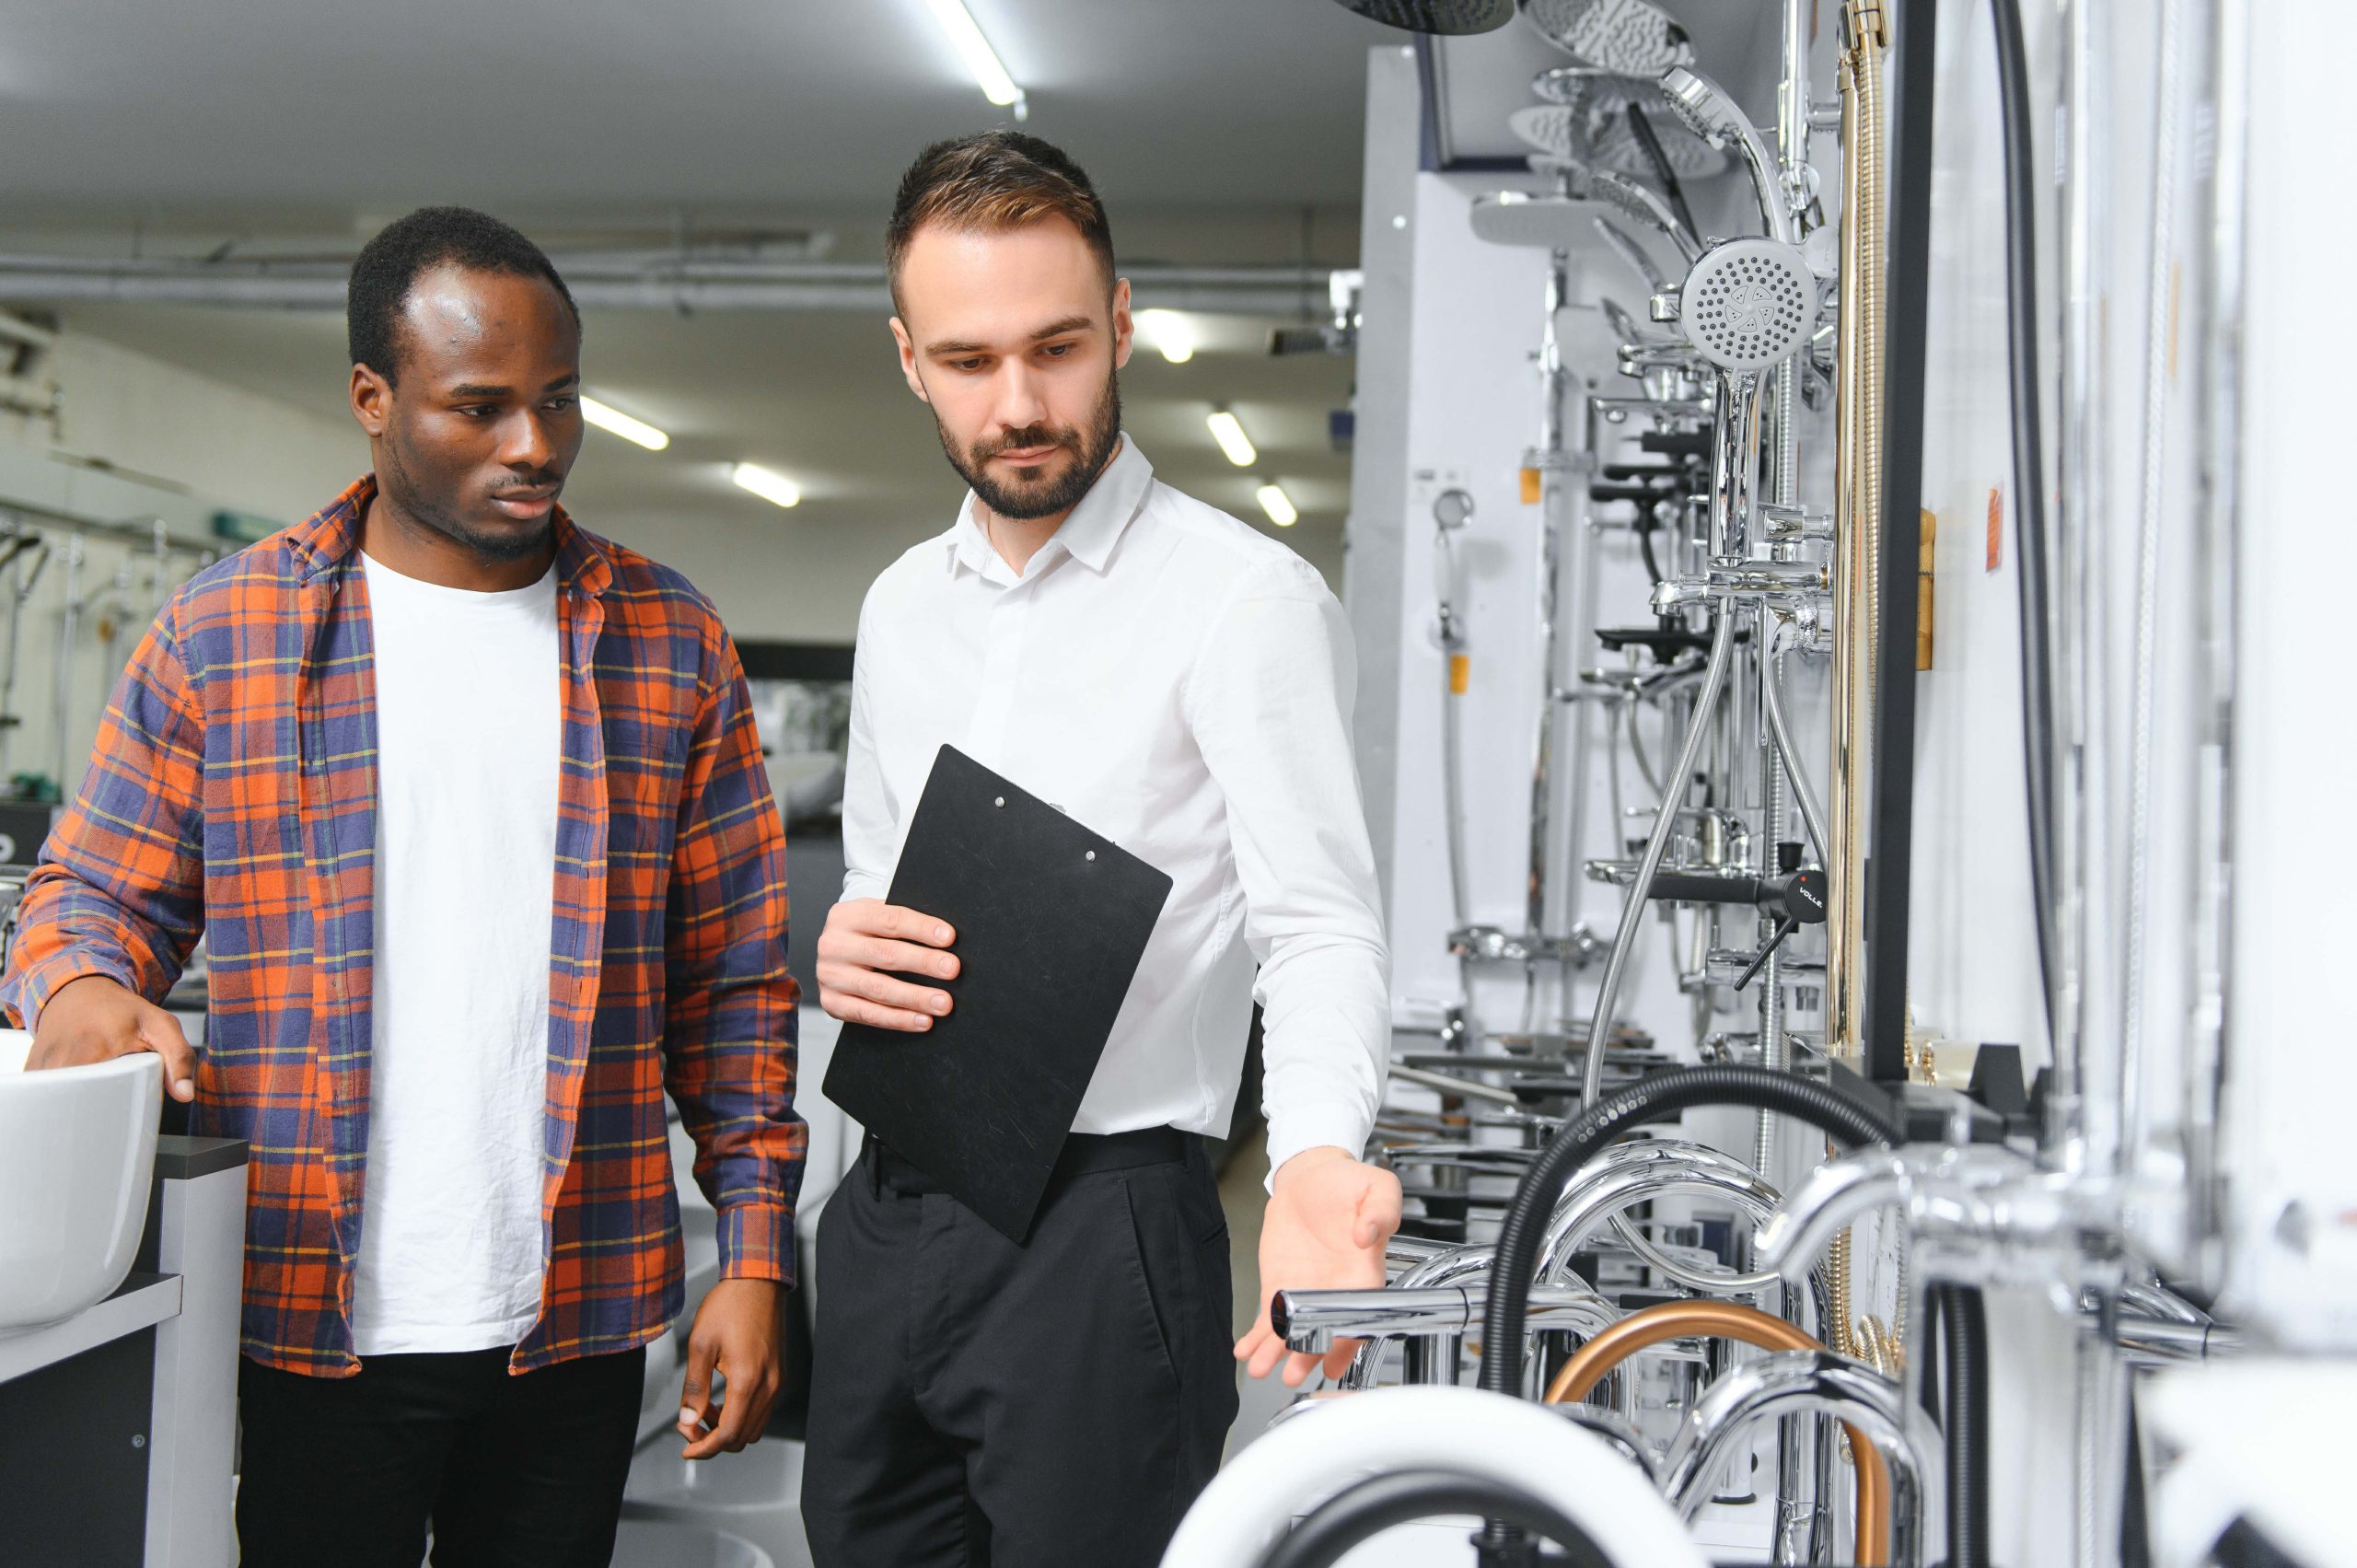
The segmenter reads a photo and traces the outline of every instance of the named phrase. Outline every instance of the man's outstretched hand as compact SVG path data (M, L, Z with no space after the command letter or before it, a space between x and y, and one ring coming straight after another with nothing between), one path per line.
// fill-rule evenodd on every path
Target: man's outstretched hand
M194 1099L196 1057L177 1018L110 978L91 974L67 981L52 995L36 1021L33 1042L27 1060L28 1071L89 1064L140 1051L151 1051L163 1059L165 1093L182 1103Z
M1380 1288L1385 1283L1384 1247L1400 1224L1401 1187L1393 1173L1358 1161L1338 1147L1318 1147L1291 1157L1275 1173L1260 1242L1260 1310L1253 1327L1235 1348L1252 1377L1264 1377L1283 1360L1283 1382L1296 1388L1321 1365L1329 1379L1341 1376L1357 1349L1357 1340L1339 1340L1324 1356L1289 1352L1271 1328L1270 1306L1274 1292L1283 1289Z

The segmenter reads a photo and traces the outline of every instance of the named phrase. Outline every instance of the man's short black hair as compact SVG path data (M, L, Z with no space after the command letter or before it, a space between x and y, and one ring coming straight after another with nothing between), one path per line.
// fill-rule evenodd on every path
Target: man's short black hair
M578 328L581 319L568 289L545 253L519 230L484 213L457 205L421 208L386 226L363 248L351 271L347 302L348 348L353 364L368 366L389 383L397 379L399 315L419 274L448 262L467 269L543 279L558 290Z

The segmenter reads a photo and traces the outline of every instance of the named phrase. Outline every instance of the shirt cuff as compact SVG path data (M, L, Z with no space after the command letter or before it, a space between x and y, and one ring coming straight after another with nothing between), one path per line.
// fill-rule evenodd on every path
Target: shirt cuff
M75 947L63 950L23 970L6 989L5 1000L7 1010L17 1017L21 1028L29 1031L37 1028L39 1017L57 991L75 981L94 976L108 978L136 993L140 986L127 966L110 960L88 947Z
M719 1211L715 1216L721 1279L766 1279L792 1286L797 1276L793 1211L782 1203L749 1202L733 1204Z
M1354 1109L1339 1106L1323 1106L1288 1111L1271 1121L1269 1141L1270 1174L1264 1185L1272 1191L1275 1173L1293 1156L1314 1147L1331 1146L1339 1148L1354 1159L1362 1158L1372 1129L1368 1118Z

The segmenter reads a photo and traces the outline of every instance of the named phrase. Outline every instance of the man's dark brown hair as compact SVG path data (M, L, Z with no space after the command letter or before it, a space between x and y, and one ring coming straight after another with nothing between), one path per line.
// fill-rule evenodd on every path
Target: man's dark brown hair
M961 231L1004 232L1060 216L1073 223L1104 269L1109 294L1114 285L1115 266L1109 226L1100 201L1086 173L1063 151L1039 138L1018 132L999 130L934 143L918 156L901 177L886 238L888 273L899 308L898 279L910 242L920 227L938 223Z

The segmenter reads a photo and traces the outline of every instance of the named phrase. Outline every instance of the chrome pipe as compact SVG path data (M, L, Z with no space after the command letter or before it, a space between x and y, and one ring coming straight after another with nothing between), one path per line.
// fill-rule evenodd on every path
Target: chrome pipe
M1672 1194L1702 1194L1729 1202L1758 1224L1776 1213L1780 1195L1740 1161L1704 1145L1673 1140L1646 1140L1613 1145L1589 1163L1573 1179L1551 1214L1541 1240L1533 1278L1554 1284L1574 1278L1570 1260L1595 1230L1637 1204ZM1751 1294L1776 1286L1784 1278L1772 1269L1746 1273L1700 1270L1664 1254L1631 1227L1618 1228L1620 1238L1645 1261L1681 1284L1713 1295Z
M1446 1166L1516 1179L1538 1156L1537 1150L1446 1143L1396 1145L1380 1151L1378 1163L1394 1169L1403 1166Z
M1945 1476L1940 1460L1943 1440L1926 1411L1907 1401L1900 1388L1863 1365L1828 1352L1775 1352L1732 1367L1704 1392L1672 1442L1662 1467L1662 1488L1682 1516L1691 1521L1710 1500L1719 1478L1736 1456L1747 1450L1749 1430L1759 1421L1812 1411L1839 1416L1864 1434L1884 1459L1892 1482L1891 1534L1894 1568L1915 1568L1936 1558L1945 1542Z
M2158 715L2158 626L2163 524L2168 484L2163 471L2173 443L2167 425L2176 370L2177 313L2177 171L2180 139L2184 0L2160 0L2146 286L2147 290L2130 716L2119 1045L2108 1061L2113 1081L2093 1087L2118 1098L2120 1135L2131 1160L2141 1152L2147 1137L2142 1070L2146 1035L2145 979L2153 936L2150 924L2152 806Z
M1764 1219L1755 1236L1755 1259L1766 1269L1795 1282L1806 1276L1836 1237L1866 1214L1905 1201L1911 1188L1911 1172L1902 1157L1889 1151L1869 1150L1829 1161L1817 1167L1774 1213Z
M1814 0L1783 0L1782 25L1782 68L1778 101L1778 140L1784 200L1795 214L1804 211L1811 199L1807 168L1810 132L1809 37L1816 8Z
M1384 1339L1458 1336L1480 1328L1486 1301L1486 1284L1365 1290L1279 1290L1271 1296L1271 1323L1291 1349L1306 1353L1325 1353L1338 1339ZM1534 1330L1574 1331L1584 1340L1615 1321L1621 1315L1584 1282L1533 1287L1528 1308Z
M1385 1243L1385 1261L1387 1269L1410 1269L1457 1250L1457 1245L1396 1233Z
M1582 1402L1566 1402L1545 1406L1550 1411L1606 1438L1643 1470L1659 1490L1661 1482L1661 1463L1631 1419L1618 1411Z
M1422 1069L1394 1064L1388 1068L1389 1077L1433 1089L1446 1095L1520 1107L1520 1098L1511 1092L1491 1086Z
M1782 700L1780 673L1773 669L1763 685L1764 709L1778 753L1782 759L1786 777L1821 864L1829 864L1829 839L1824 813L1800 761L1797 747L1792 737ZM1771 663L1780 668L1783 654L1805 635L1794 619L1781 616L1770 638Z
M1610 1040L1620 982L1649 902L1649 889L1666 849L1700 748L1724 682L1733 646L1734 615L1724 607L1719 613L1704 678L1678 761L1665 780L1673 787L1664 793L1636 876L1632 880L1599 985L1589 1031L1583 1074L1582 1104L1592 1107L1599 1097L1607 1040Z
M1401 1291L1451 1284L1457 1280L1486 1273L1492 1262L1493 1248L1486 1245L1456 1247L1436 1253L1403 1272L1387 1288ZM1364 1339L1338 1386L1346 1391L1372 1388L1381 1367L1386 1342L1378 1338Z

